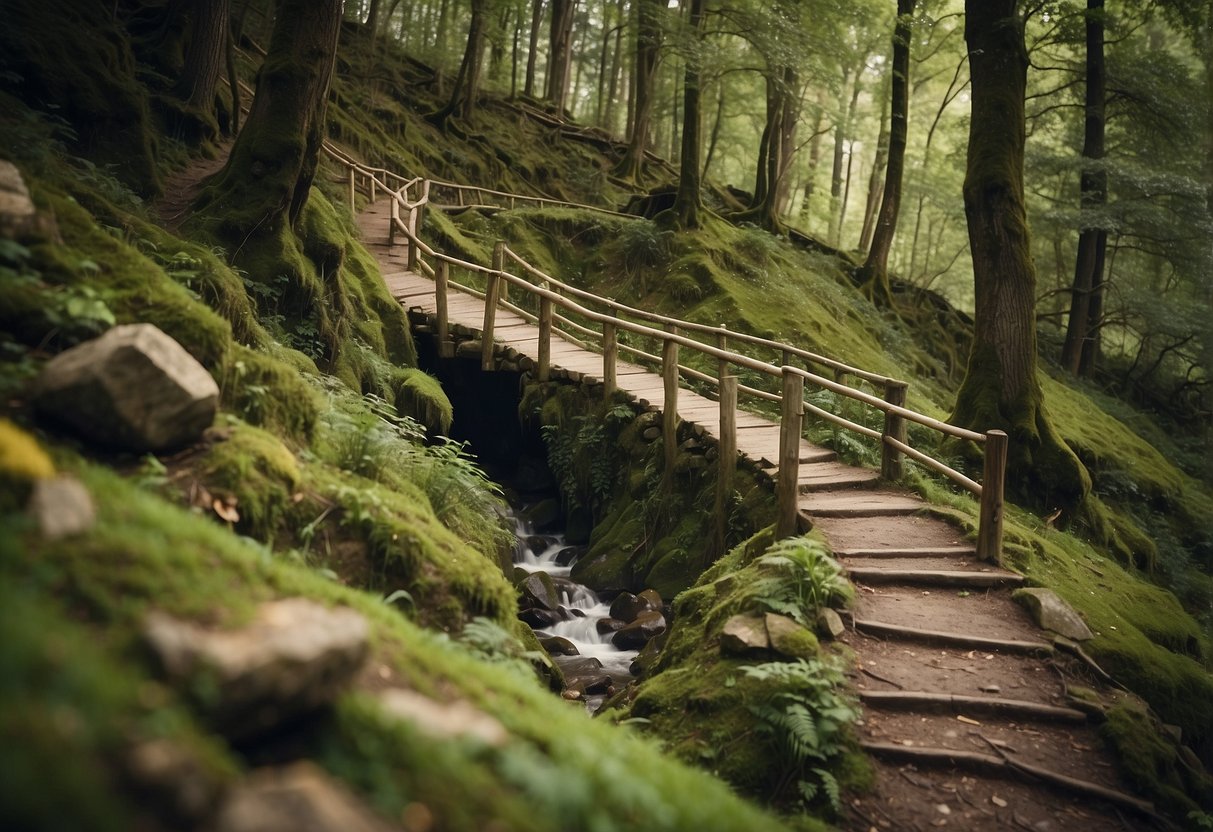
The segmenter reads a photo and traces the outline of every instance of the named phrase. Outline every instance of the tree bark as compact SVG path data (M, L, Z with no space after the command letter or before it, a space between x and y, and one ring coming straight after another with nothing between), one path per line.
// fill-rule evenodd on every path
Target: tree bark
M1035 309L1036 277L1031 252L1024 197L1023 174L1025 137L1024 107L1028 59L1017 0L966 0L965 36L971 63L971 113L964 200L974 272L975 299L974 338L965 377L958 393L952 422L983 432L998 428L1010 435L1007 486L1017 495L1045 508L1061 508L1068 520L1090 492L1089 474L1054 429L1043 408L1043 393L1037 377Z
M660 16L666 6L664 0L635 0L637 38L632 82L633 102L632 125L627 149L615 172L622 178L631 182L638 182L642 176L644 157L647 146L653 104L657 63L663 39Z
M893 37L893 66L888 154L884 189L870 249L860 274L866 293L877 302L893 305L888 272L888 259L896 231L900 209L908 131L909 85L911 24L916 0L898 0L898 16Z
M571 38L576 0L551 0L551 13L548 61L545 94L545 100L553 104L558 112L563 112L567 95L571 62Z
M700 171L701 147L701 95L704 0L691 0L689 8L689 23L692 34L692 43L685 63L683 95L683 126L682 130L679 183L673 210L679 226L684 229L699 228L702 208Z
M471 0L471 19L465 52L447 105L434 115L434 120L441 125L453 115L463 118L469 118L474 112L483 62L484 40L484 22L487 0Z
M1102 228L1099 215L1107 201L1107 175L1104 169L1106 112L1106 69L1104 55L1104 0L1088 0L1086 20L1086 77L1083 158L1084 165L1080 181L1080 206L1084 221L1080 234L1071 293L1070 311L1061 360L1063 367L1075 375L1090 377L1099 352L1100 320L1102 313L1103 273L1108 232Z
M528 43L528 53L523 91L523 95L527 97L534 97L535 91L537 55L540 29L545 5L544 0L533 0L532 6L531 25Z
M225 49L229 28L229 0L194 0L188 5L189 37L185 52L182 71L173 91L185 108L181 125L189 141L212 139L216 131L215 102L218 79L225 61Z
M305 205L315 175L323 139L327 97L341 21L342 0L280 0L268 53L258 74L256 91L246 124L234 144L227 163L203 196L207 213L220 219L220 236L241 243L252 234L271 234L296 223Z
M617 93L619 86L619 80L621 65L623 31L625 27L623 22L624 12L623 0L620 0L617 17L618 23L614 31L614 44L612 50L610 78L608 89L608 97L603 122L603 126L611 135L615 135Z

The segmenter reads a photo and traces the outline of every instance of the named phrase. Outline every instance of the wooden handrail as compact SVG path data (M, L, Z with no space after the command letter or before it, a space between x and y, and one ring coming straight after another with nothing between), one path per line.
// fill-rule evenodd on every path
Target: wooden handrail
M948 424L905 407L908 383L864 370L781 342L640 310L561 282L533 266L503 243L496 244L491 268L438 252L420 238L422 213L430 203L430 187L444 187L507 198L612 212L603 209L420 178L407 179L389 171L361 165L326 143L325 150L348 169L352 201L361 176L363 192L372 197L380 189L392 199L388 237L402 234L409 248L409 267L435 277L437 286L446 285L485 299L481 361L485 370L494 367L493 336L497 306L501 305L537 322L540 330L536 374L542 382L550 378L551 332L578 344L583 343L554 328L557 321L600 342L603 354L603 381L608 395L615 388L617 355L623 351L661 364L664 383L663 432L667 470L672 470L676 451L678 378L682 376L717 385L722 400L735 399L736 391L781 404L777 531L782 537L797 530L797 483L802 417L806 412L882 443L882 477L893 480L901 476L903 454L938 472L975 495L980 501L977 555L998 564L1001 560L1003 486L1008 440L1002 431L978 432ZM906 422L912 422L948 436L985 445L983 483L979 483L907 443ZM876 409L884 414L883 430L875 430L803 400L804 382ZM739 384L731 372L735 367L781 380L781 394ZM678 352L683 346L717 362L717 376L678 364ZM729 341L779 351L780 364L769 363L728 348ZM484 276L487 289L482 293L448 279L451 266ZM618 340L622 331L661 342L660 357ZM538 316L506 299L511 285L538 301ZM840 382L847 375L880 386L883 398ZM793 357L834 370L835 380L790 364ZM543 283L537 285L505 269L507 259ZM439 303L438 333L447 333L446 303ZM721 431L736 431L735 420L721 417ZM721 437L722 448L736 447L736 434ZM716 344L703 343L685 332L712 337ZM590 323L584 325L556 312L557 308ZM728 391L720 387L723 378L730 378ZM577 301L607 309L604 313ZM658 326L624 318L623 314Z
M465 185L442 180L432 179L432 186L454 190L459 193L462 200L462 194L468 192L496 197L510 201L510 208L514 208L514 202L519 200L536 203L545 206L564 207L595 212L626 219L641 219L636 215L628 214L597 206L553 199L548 197L525 195L504 192L477 186ZM457 207L465 208L474 207L498 207L474 203L466 203L461 201Z

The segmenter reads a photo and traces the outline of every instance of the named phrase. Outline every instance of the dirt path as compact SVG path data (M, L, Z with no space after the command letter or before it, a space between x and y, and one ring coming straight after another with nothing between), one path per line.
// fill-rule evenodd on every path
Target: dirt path
M219 146L215 158L196 158L184 167L167 177L164 184L164 193L152 206L153 214L165 228L171 231L178 229L189 216L191 205L197 197L205 180L222 169L226 162L234 139L225 139Z

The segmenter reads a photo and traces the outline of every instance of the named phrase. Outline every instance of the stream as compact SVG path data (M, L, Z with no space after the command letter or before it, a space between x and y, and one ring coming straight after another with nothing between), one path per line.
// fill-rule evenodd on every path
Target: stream
M583 692L587 708L592 712L598 708L608 694L601 676L609 677L611 688L620 688L634 678L630 668L638 650L622 650L612 642L613 630L600 631L599 621L610 620L610 605L589 588L569 579L572 563L582 550L567 543L562 533L538 533L525 518L525 508L512 508L516 538L514 565L529 573L546 572L553 580L559 602L552 624L532 625L541 643L552 637L566 639L577 651L577 655L560 655L549 649L553 659L565 672L570 689L589 682ZM594 660L601 665L596 671Z

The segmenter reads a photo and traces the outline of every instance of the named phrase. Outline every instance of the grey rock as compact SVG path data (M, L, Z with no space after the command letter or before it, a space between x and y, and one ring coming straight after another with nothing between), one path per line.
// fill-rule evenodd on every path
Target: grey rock
M551 576L544 572L535 572L526 577L519 586L520 597L520 606L524 607L551 611L555 612L559 608L560 599L559 594L555 587Z
M518 615L518 619L535 629L543 629L554 625L562 620L560 614L556 611L533 608L522 610Z
M508 741L510 735L497 719L479 710L466 701L458 700L439 702L410 690L390 689L380 694L379 701L384 710L394 717L411 722L420 731L436 739L470 738L492 747L500 747Z
M736 656L746 656L769 649L770 643L764 618L760 616L739 614L733 616L725 622L720 635L720 647L722 654Z
M40 237L58 240L58 232L54 222L50 217L39 214L31 198L27 187L18 169L10 161L0 160L0 238L25 239L29 237Z
M649 426L644 429L642 433L643 439L647 441L653 441L657 439L661 436L661 429L656 426Z
M206 763L191 748L166 739L154 739L137 743L127 750L122 760L124 773L138 794L142 804L154 810L157 815L169 819L178 827L193 828L210 817L230 786L227 776Z
M70 476L59 476L35 481L27 510L34 519L43 537L49 540L56 540L85 533L95 525L96 511L90 494L82 483Z
M235 790L221 808L212 828L217 832L387 832L393 828L374 814L348 789L314 764L302 762L279 769L263 769L255 771L246 782Z
M840 616L835 610L828 608L823 608L818 613L816 621L817 633L823 637L833 639L840 637L845 631L845 626Z
M641 612L661 609L659 604L654 608L649 598L638 596L628 592L624 592L617 596L610 605L610 616L626 623L634 621Z
M222 733L237 739L256 735L331 702L361 669L368 652L368 624L360 614L345 608L330 609L306 599L296 598L262 604L250 625L235 631L214 631L158 613L149 614L144 625L144 635L170 681L184 689L194 691L207 690L208 694L197 702Z
M627 623L614 618L608 617L599 619L596 623L596 628L599 634L604 634L618 631L624 627Z
M1037 625L1044 629L1050 630L1075 641L1090 640L1093 636L1092 632L1077 612L1050 589L1032 587L1018 589L1012 595L1012 599L1024 607Z
M637 596L647 603L649 609L660 611L663 607L663 600L660 594L655 589L645 589Z
M623 650L640 649L651 639L665 632L667 625L665 618L661 613L653 610L646 610L639 613L634 620L616 632L612 637L612 643L617 647Z
M560 566L570 566L587 551L587 546L567 546L559 551L555 557L555 563Z
M46 364L34 387L34 403L42 413L87 438L115 448L137 452L162 451L184 446L196 440L215 418L220 390L211 375L183 347L152 324L115 326L103 335L63 352Z
M539 638L541 647L551 655L575 656L580 654L578 648L568 639L558 636L549 636Z

